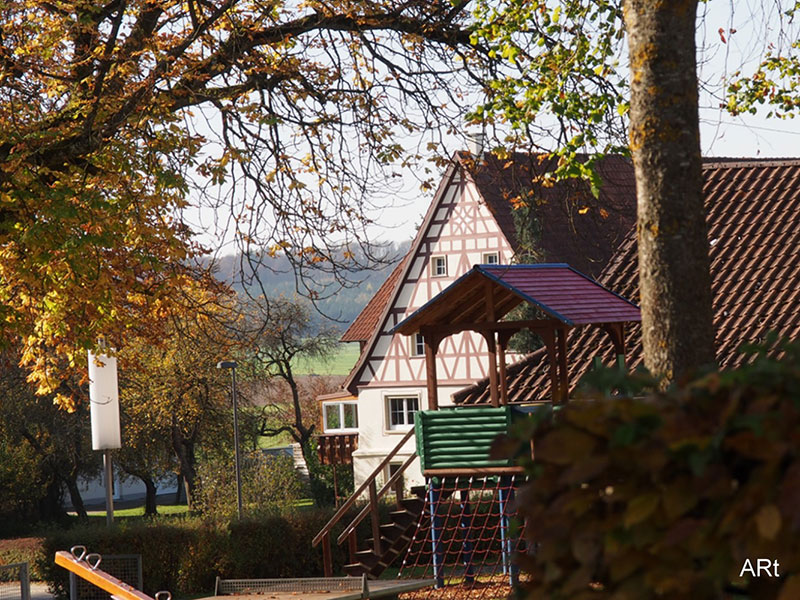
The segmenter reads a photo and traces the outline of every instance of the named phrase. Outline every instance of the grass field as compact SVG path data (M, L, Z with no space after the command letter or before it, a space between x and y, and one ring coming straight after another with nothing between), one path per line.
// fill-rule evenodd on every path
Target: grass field
M310 374L323 375L347 375L355 364L359 355L359 345L356 343L341 343L336 353L326 360L314 359L310 360L300 359L296 363L295 367L297 375L306 375Z

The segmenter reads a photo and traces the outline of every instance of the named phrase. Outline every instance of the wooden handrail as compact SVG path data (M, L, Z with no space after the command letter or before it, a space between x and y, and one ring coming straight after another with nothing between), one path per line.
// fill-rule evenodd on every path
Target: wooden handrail
M325 535L330 533L333 528L356 501L364 491L368 489L370 485L395 456L403 445L409 440L414 433L414 428L411 428L403 437L393 450L392 450L372 473L352 495L342 505L333 516L312 541L312 547L318 545Z
M410 465L417 456L415 451L396 472L392 476L377 493L378 500L399 480L403 473ZM343 532L337 539L337 544L342 544L345 539L353 532L358 525L370 512L370 506L366 505L362 510L346 528Z

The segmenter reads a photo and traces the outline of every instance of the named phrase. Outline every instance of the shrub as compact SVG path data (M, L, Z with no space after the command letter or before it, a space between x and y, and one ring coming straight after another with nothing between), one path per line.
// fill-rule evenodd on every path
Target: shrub
M0 540L0 565L6 565L18 563L28 563L30 578L35 581L42 581L42 576L36 567L36 562L41 552L42 539L33 537Z
M54 553L80 544L99 554L141 554L145 593L153 595L160 590L170 590L174 595L209 594L213 588L216 576L227 578L313 577L323 575L321 548L312 548L311 541L333 514L333 509L313 509L263 516L222 525L208 520L190 519L167 523L157 520L144 520L131 523L120 522L110 529L99 525L86 525L51 533L44 540L36 563L51 589L62 599L68 596L68 572L53 562ZM332 549L334 571L339 572L346 559L346 544L340 547L334 543ZM344 523L349 522L356 513L352 511ZM334 531L333 537L341 532L343 524Z
M638 398L636 390L653 381L637 376L623 379L610 371L594 376L608 388L625 389L630 395L571 401L555 414L550 412L517 431L516 438L523 444L535 439L535 460L527 465L533 481L520 494L520 510L526 521L526 535L537 552L522 558L524 569L532 574L529 598L629 598L639 600L670 597L719 598L738 592L753 598L800 598L800 419L800 347L786 345L784 360L772 360L760 349L751 365L730 372L714 372L664 392L650 391ZM747 559L767 558L779 561L781 578L739 576Z
M284 513L292 509L301 496L302 486L294 470L292 458L287 456L266 456L258 450L242 456L241 467L243 510L248 519ZM229 522L237 516L237 502L235 472L233 460L216 458L202 463L197 471L200 479L197 507L205 519L221 523Z

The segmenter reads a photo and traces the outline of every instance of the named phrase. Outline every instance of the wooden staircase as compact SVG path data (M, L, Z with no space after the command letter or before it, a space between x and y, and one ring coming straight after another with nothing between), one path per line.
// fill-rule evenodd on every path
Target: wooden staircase
M377 577L402 553L407 549L425 507L425 487L413 488L414 497L403 498L402 475L417 456L416 451L397 469L381 489L377 489L377 479L397 453L415 432L411 429L373 472L338 510L312 541L313 547L322 544L323 562L326 577L332 577L331 538L332 529L366 492L368 500L363 508L338 537L338 545L348 540L349 562L344 568L348 575L357 576L364 574L371 578ZM379 500L390 490L394 490L397 506L390 514L390 522L381 525L378 512ZM370 515L372 537L366 540L368 548L359 551L355 528Z
M391 522L380 525L380 553L376 553L374 539L370 538L366 540L368 549L355 552L352 558L356 560L343 568L349 576L360 576L365 573L368 577L377 577L389 566L407 549L416 530L420 516L425 508L425 501L421 498L408 498L400 500L397 510L391 511L390 516Z

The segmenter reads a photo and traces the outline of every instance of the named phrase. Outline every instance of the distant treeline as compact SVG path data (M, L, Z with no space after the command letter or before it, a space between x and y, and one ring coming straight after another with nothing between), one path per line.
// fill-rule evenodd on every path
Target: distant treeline
M242 254L234 254L215 258L215 275L221 280L230 284L239 292L247 292L255 296L260 296L262 287L270 297L280 295L291 297L303 295L303 290L298 290L295 272L286 256L279 254L273 257L259 257L258 266L253 274L249 262L243 259ZM387 278L396 262L383 268L357 270L347 275L348 279L357 284L340 288L333 294L316 302L318 308L325 316L338 322L343 330L352 322ZM388 246L380 250L382 254L399 259L407 253L410 243L406 242ZM313 277L315 283L320 286L330 284L332 289L338 288L331 274L320 271L306 277ZM356 255L356 262L364 262L363 256Z

